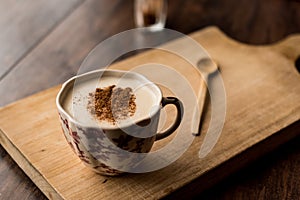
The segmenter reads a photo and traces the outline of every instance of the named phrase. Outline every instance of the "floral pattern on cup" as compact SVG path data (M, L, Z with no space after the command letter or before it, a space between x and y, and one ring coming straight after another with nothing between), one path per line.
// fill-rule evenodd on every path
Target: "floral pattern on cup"
M89 154L84 146L82 146L81 139L81 138L78 133L77 130L73 130L71 129L72 125L66 118L62 117L64 115L61 113L59 113L61 125L65 138L73 151L80 159L84 164L98 173L105 175L118 175L123 173L119 171L111 168L100 162L94 157L90 155Z
M118 130L104 130L93 128L84 128L76 126L70 123L66 118L62 117L63 114L59 113L60 117L61 125L63 128L64 135L69 144L73 150L85 165L91 168L95 171L101 174L108 175L117 175L123 173L108 166L103 163L104 162L110 161L110 163L114 163L113 159L115 160L119 167L126 165L128 168L132 168L139 163L143 155L137 156L132 156L132 154L125 152L140 153L145 153L149 152L155 140L155 134L151 137L147 138L137 138L122 132ZM153 127L157 127L158 120L153 120L154 126L150 123L147 125ZM136 131L140 131L138 127L139 125L136 126ZM157 130L151 130L155 132ZM130 131L134 131L133 129Z

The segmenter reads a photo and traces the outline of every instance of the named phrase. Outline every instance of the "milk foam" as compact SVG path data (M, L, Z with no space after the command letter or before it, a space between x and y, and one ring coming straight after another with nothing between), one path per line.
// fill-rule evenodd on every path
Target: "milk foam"
M77 121L87 126L98 126L110 128L114 128L120 126L140 121L140 120L148 118L158 109L160 105L161 95L159 89L152 83L142 77L136 76L133 74L124 74L116 76L114 73L105 73L101 77L97 76L89 76L76 79L74 83L74 87L66 88L66 93L62 105L65 111L70 115ZM118 87L124 88L128 87L132 88L133 93L135 96L136 110L134 115L125 120L118 121L116 125L111 122L95 119L93 115L88 111L87 106L89 99L89 93L94 93L97 88L102 88L107 87L115 84L117 88Z

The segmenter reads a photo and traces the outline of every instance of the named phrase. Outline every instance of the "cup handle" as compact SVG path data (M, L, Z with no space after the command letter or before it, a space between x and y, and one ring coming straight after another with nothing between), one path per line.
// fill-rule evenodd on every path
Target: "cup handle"
M169 104L174 104L176 107L177 111L177 115L175 121L168 129L161 133L158 133L157 132L155 141L160 140L168 136L174 132L177 129L181 122L184 111L182 102L178 99L175 97L163 97L161 102L162 106L163 107L164 107Z

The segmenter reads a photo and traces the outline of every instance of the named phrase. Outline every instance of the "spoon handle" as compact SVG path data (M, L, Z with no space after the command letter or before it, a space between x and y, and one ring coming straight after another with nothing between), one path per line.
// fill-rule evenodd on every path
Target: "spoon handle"
M200 86L200 90L199 88L198 95L196 96L197 100L197 104L195 106L193 114L192 122L192 126L191 130L193 135L197 136L200 135L201 119L203 111L205 101L206 97L207 89L205 81L202 79Z

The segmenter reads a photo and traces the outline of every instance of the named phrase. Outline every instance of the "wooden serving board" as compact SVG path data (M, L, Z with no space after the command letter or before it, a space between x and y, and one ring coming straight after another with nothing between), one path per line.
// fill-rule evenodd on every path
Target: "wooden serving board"
M210 27L191 34L192 38L200 43L219 64L226 92L226 114L225 123L220 138L210 153L205 158L199 158L198 153L209 124L209 111L205 117L201 136L195 138L192 144L180 158L170 165L158 171L141 174L127 174L117 177L107 177L96 174L84 166L71 150L64 138L59 123L55 102L55 98L60 86L49 89L9 105L0 109L0 140L1 144L24 171L45 194L50 199L120 199L157 199L170 195L169 197L180 195L187 197L202 190L261 155L298 135L300 126L300 76L295 67L295 61L300 54L300 35L291 36L281 42L268 46L252 46L239 43L228 38L215 27ZM182 74L192 85L195 90L199 87L200 76L194 67L183 59L159 50L152 50L115 64L110 68L127 69L149 62L156 62L172 67ZM193 54L190 50L184 39L178 39L167 45L178 47L187 54ZM164 140L157 145L163 146L171 140ZM191 134L189 130L183 130L185 134Z

